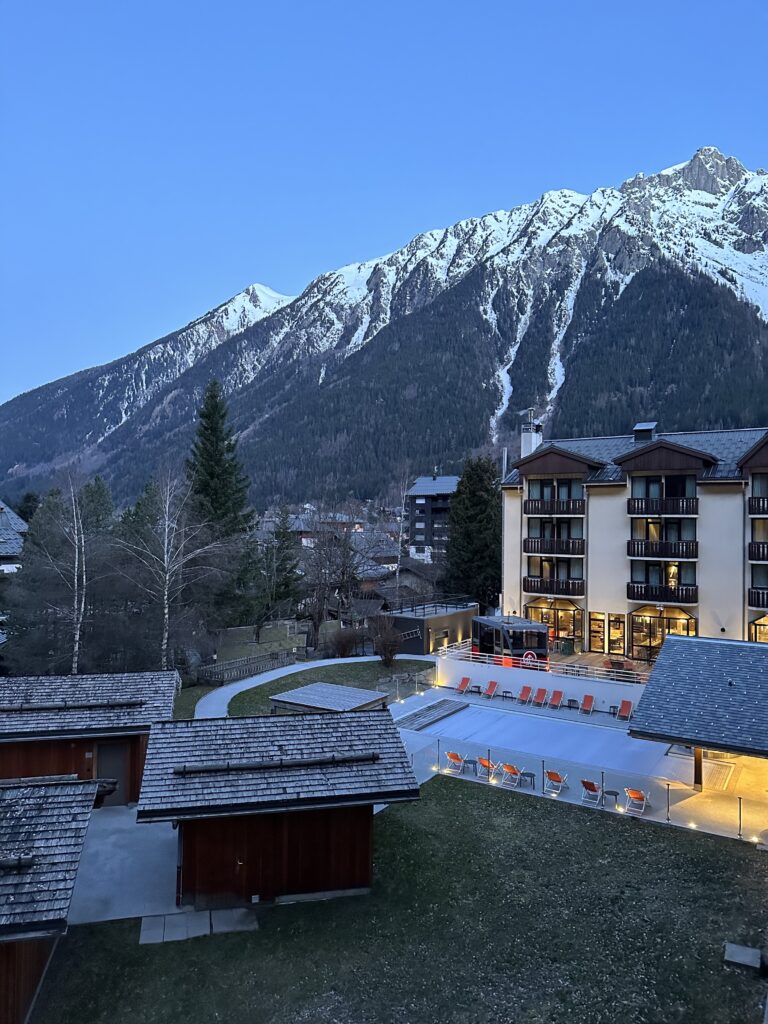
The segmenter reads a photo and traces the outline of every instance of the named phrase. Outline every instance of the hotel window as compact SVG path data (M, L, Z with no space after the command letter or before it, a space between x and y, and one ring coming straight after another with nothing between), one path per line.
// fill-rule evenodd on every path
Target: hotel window
M753 564L751 572L752 584L752 589L768 589L768 564Z
M631 564L631 582L657 586L676 587L680 585L696 585L696 566L694 562L649 562L633 560Z
M749 624L749 639L753 642L757 642L768 643L768 615L765 615Z
M768 541L768 519L752 519L752 536L751 538L753 542L764 542Z
M768 497L768 473L752 474L752 488L751 492L753 497Z

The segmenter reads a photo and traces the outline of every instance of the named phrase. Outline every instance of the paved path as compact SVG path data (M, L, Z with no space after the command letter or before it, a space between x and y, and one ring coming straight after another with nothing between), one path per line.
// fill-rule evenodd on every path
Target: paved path
M273 670L222 686L199 700L195 709L195 718L215 718L227 716L229 703L234 696L242 692L298 672L345 664L380 661L377 655L339 659L324 659L308 662L300 662L287 667ZM397 661L422 661L434 665L437 657L430 655L397 655Z

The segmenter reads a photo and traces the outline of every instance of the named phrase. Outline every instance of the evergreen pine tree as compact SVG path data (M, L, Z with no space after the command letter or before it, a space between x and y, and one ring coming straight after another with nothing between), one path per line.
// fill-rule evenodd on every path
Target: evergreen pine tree
M228 422L228 410L218 382L213 380L207 387L200 410L196 436L186 467L196 511L202 520L209 523L220 538L242 533L250 523L251 517L246 508L249 482L236 453L236 442Z
M452 499L449 516L449 536L447 548L446 585L455 592L465 594L479 602L484 610L497 606L501 583L501 498L497 467L493 459L486 457L466 460L457 490Z
M29 491L25 493L16 507L16 512L26 523L30 523L37 510L40 505L41 501L40 495L35 492Z

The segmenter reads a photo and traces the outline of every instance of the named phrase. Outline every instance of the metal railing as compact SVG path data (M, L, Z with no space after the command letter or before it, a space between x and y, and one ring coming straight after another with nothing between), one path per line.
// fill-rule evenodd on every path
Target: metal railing
M689 540L673 541L655 541L630 539L627 543L627 553L629 557L698 559L698 542Z
M586 500L582 498L560 499L539 499L529 498L524 501L523 510L524 514L531 516L567 515L574 516L584 516L586 512Z
M768 561L768 542L764 541L751 541L748 546L748 559L754 561Z
M564 538L528 537L523 540L523 551L528 554L552 554L578 556L583 556L585 552L585 540L581 538Z
M698 515L698 497L667 497L665 498L629 498L627 506L629 515L672 515L693 516Z
M583 597L585 592L585 579L565 579L523 576L523 592L534 594L557 595L571 597Z
M753 608L763 609L768 608L768 588L749 588L748 593L748 605Z
M278 668L290 666L296 662L295 656L292 652L283 650L271 653L240 658L200 667L197 671L197 682L215 686L245 678Z
M748 500L748 513L751 515L763 515L768 516L768 497L750 497Z
M621 669L596 665L586 662L569 662L552 659L545 661L492 654L473 653L471 641L467 640L449 645L435 652L441 658L463 661L478 664L530 670L536 672L546 672L564 676L587 678L598 680L642 684L647 681L648 673L634 669Z
M686 585L670 586L654 584L629 582L627 586L627 599L631 601L656 602L683 604L698 604L698 585Z

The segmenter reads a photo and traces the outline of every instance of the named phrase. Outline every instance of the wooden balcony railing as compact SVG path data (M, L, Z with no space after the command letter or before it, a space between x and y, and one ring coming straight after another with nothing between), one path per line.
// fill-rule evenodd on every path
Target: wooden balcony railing
M566 499L529 499L524 500L523 513L530 516L582 516L586 514L586 502L584 498Z
M628 515L634 515L663 516L668 515L693 516L698 515L698 497L668 497L666 498L628 498Z
M698 559L698 541L664 541L630 540L627 543L627 553L629 557L644 558L677 559Z
M523 551L528 554L545 554L583 556L585 552L585 540L581 538L572 538L568 539L556 538L529 537L523 539Z
M753 588L748 589L748 605L752 608L764 609L768 608L768 588Z
M698 604L698 585L687 585L671 586L629 582L627 586L627 599L633 601L640 601L652 603Z
M534 594L573 597L583 597L585 592L585 581L581 579L562 579L524 576L523 581L523 592Z
M763 515L768 516L768 497L750 497L748 500L748 511L750 515Z
M754 541L749 543L748 548L748 558L752 561L768 561L768 542L764 541Z

